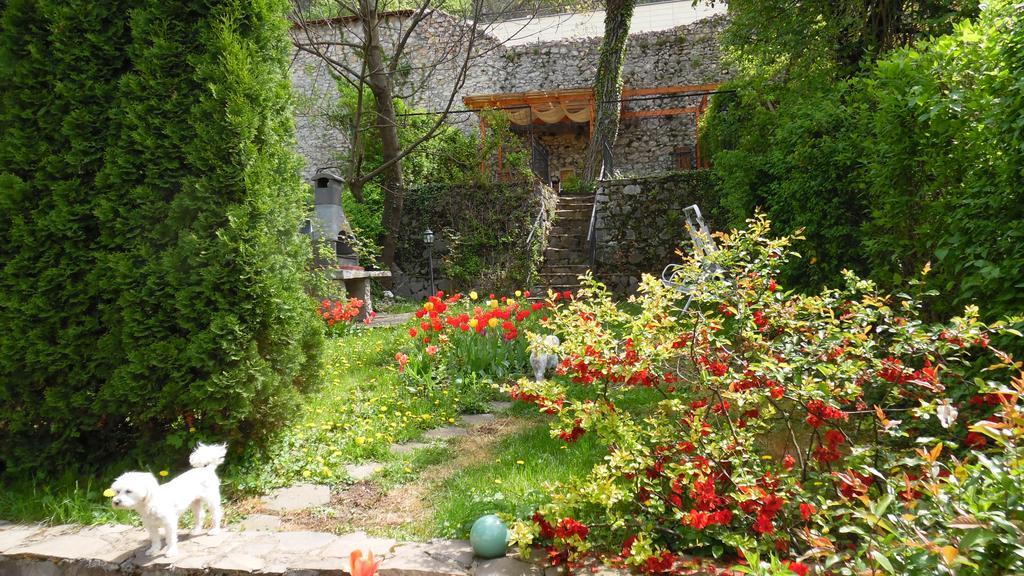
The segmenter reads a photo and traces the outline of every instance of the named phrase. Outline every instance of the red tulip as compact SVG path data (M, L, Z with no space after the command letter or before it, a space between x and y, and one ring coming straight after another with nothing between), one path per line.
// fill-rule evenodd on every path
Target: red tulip
M351 566L350 572L352 576L376 576L380 561L374 559L372 551L368 552L367 558L363 558L363 554L362 550L354 550L351 554L350 560Z

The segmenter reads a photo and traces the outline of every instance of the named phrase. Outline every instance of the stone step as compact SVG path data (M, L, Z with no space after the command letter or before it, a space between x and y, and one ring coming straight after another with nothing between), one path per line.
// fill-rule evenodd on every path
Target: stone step
M554 247L549 246L543 253L544 266L553 265L568 265L579 264L586 261L586 255L582 250L574 248L574 249Z
M575 294L579 287L579 283L573 283L571 284L553 284L541 286L535 286L535 292L538 294L543 294L544 296L543 300L547 298L547 293L549 289L555 292L562 293L566 291L569 291Z
M555 211L555 216L566 215L585 215L588 219L592 212L592 205L571 205L569 206L558 206Z
M541 275L562 274L582 274L587 271L590 267L587 263L582 264L573 264L551 265L544 265L539 272Z
M542 272L538 274L538 282L543 285L548 286L578 286L579 282L577 274L569 273L546 273Z
M578 233L559 232L561 233L552 232L548 238L548 248L580 250L586 245L586 231Z

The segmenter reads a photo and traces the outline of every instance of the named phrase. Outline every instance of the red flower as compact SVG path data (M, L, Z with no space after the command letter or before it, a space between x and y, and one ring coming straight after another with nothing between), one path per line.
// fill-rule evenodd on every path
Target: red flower
M783 460L783 466L785 470L791 470L794 466L796 462L795 458L790 454L786 454Z
M416 329L414 328L410 328L409 331L409 335L414 338L417 337L418 333Z
M354 550L350 556L350 572L352 576L374 576L377 572L380 562L379 560L375 560L371 550L364 559L362 550Z
M753 528L758 534L770 534L775 532L775 528L770 518L762 512L759 512L754 523Z
M776 279L771 279L768 285L768 289L769 291L774 293L778 288L778 286L775 280Z
M550 539L554 537L555 533L554 529L550 523L546 521L544 517L539 513L534 513L531 519L540 526L540 538L546 539Z
M793 562L788 565L790 571L800 576L806 576L809 571L809 566L799 562Z
M435 345L431 345L426 347L426 353L431 356L435 355L438 351L438 347Z
M708 513L695 510L691 510L688 517L688 525L697 530L702 530L709 524L709 515Z
M975 448L980 448L986 446L988 442L986 437L981 434L974 432L968 432L965 438L965 444L970 447Z
M631 556L631 549L636 539L636 535L631 535L624 541L622 549L620 555L625 558Z
M813 504L805 503L800 503L799 507L801 515L804 521L808 521L813 514L817 512L816 508Z
M573 536L578 536L581 540L586 538L589 533L589 528L581 522L571 518L565 518L559 522L555 529L554 535L562 540L567 539Z
M770 394L773 399L781 399L785 393L785 389L781 386L775 386L770 389Z

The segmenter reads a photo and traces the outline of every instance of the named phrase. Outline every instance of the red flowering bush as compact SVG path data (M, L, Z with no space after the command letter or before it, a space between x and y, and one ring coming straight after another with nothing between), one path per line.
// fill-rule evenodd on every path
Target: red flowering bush
M338 299L339 300L326 299L322 300L320 304L319 314L324 321L327 327L329 332L336 334L342 333L348 329L353 323L355 319L359 314L364 302L360 299L352 297L346 300Z
M978 448L995 447L975 424L1003 407L1014 361L989 345L989 337L1003 326L981 324L974 308L942 325L928 326L919 317L919 302L907 295L878 294L873 284L847 273L844 287L809 296L786 292L773 278L790 255L788 238L769 239L767 221L758 218L746 230L719 237L721 250L685 265L688 294L674 290L647 276L628 307L618 307L604 287L588 278L576 299L555 307L549 327L561 338L559 377L541 384L522 380L512 390L513 395L557 416L551 434L571 443L584 434L596 434L609 454L584 480L551 488L551 501L529 520L513 525L514 539L522 545L546 545L552 560L573 563L591 549L615 554L613 560L646 573L678 573L684 569L683 553L711 557L746 556L751 573L861 574L901 565L904 574L948 564L938 547L918 546L919 557L897 554L878 537L882 514L910 515L945 477L929 451L945 449L961 461L979 458ZM573 525L572 533L550 527Z

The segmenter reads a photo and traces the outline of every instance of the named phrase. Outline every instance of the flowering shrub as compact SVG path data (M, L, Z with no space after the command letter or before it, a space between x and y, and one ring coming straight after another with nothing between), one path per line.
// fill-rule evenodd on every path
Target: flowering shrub
M786 292L774 276L791 255L788 238L768 239L769 222L759 217L746 230L720 236L721 249L699 262L687 262L683 273L690 291L684 294L646 276L627 311L615 304L603 286L587 278L576 300L555 306L549 325L561 339L559 378L537 384L522 379L510 392L557 416L551 433L569 443L593 433L608 447L608 456L583 480L550 488L551 502L511 528L519 545L545 545L553 563L577 563L590 549L614 553L613 561L646 573L677 573L685 568L683 552L712 557L738 556L751 574L977 573L996 574L1021 565L1021 457L995 459L1021 429L994 423L995 414L1016 414L1018 393L1005 387L1018 363L989 345L989 336L1005 328L981 323L974 307L943 325L928 326L919 319L919 303L909 295L883 296L871 283L846 273L844 287L808 296ZM998 485L1019 496L1011 508L991 506L1000 493L977 492ZM978 514L948 525L960 530L943 532L939 526L972 507ZM962 505L966 484L972 485L974 504ZM974 476L982 467L990 471L988 480ZM636 403L644 395L656 400Z
M355 319L359 314L364 302L360 299L353 297L346 300L337 300L325 299L321 301L319 312L327 327L328 331L336 335L345 332L351 326Z

